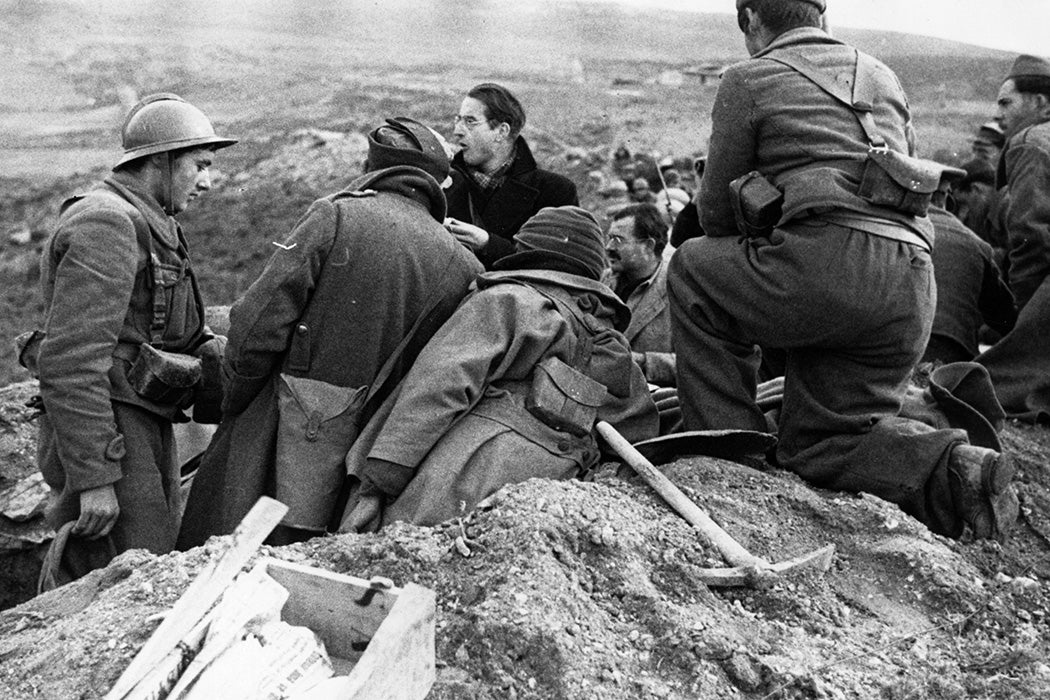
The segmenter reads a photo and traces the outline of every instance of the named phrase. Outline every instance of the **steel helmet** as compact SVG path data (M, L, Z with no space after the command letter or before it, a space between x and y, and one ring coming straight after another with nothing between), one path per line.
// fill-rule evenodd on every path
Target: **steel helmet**
M116 167L142 157L174 150L197 147L209 147L214 150L236 144L236 140L217 136L208 118L198 109L175 94L159 93L144 98L129 112L121 131L124 154Z

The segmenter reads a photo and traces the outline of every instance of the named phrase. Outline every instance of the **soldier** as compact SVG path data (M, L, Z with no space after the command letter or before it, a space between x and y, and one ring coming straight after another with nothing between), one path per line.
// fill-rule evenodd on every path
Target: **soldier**
M229 378L222 424L204 455L189 498L179 548L197 546L211 535L230 533L260 495L273 495L290 508L271 540L280 544L322 534L341 516L339 501L345 480L344 459L364 421L411 366L420 349L457 306L482 265L442 227L447 205L441 186L449 174L449 160L435 133L417 121L398 117L370 132L366 172L343 191L316 201L274 253L259 278L232 307L225 369Z
M575 185L564 176L539 168L526 141L520 134L525 122L525 112L517 98L505 87L494 83L483 83L472 88L463 100L455 120L453 136L460 149L453 159L453 182L447 193L450 231L490 269L495 261L514 251L513 236L527 219L544 207L579 204Z
M207 343L203 307L182 230L174 217L212 186L209 173L214 151L236 142L216 135L206 115L174 94L157 94L144 99L131 110L121 130L125 153L99 188L64 201L56 230L48 240L42 260L42 282L46 323L37 361L44 412L40 422L39 466L52 491L47 516L53 528L74 521L60 572L52 571L56 584L106 564L114 554L134 547L165 554L174 547L180 509L179 472L171 424L192 401L189 385L199 361L188 358Z
M599 279L605 266L601 229L592 215L577 206L543 208L515 234L516 252L497 261L496 270L480 276L475 289L423 350L382 420L369 425L347 459L348 468L362 481L357 498L344 520L343 530L369 530L398 519L429 526L460 514L504 485L536 478L567 479L587 472L600 458L593 424L606 419L632 441L656 437L658 416L639 368L633 362L623 331L630 312Z
M1050 321L1050 285L1046 282L1050 267L1050 62L1033 56L1023 55L1017 58L998 95L998 119L1008 141L1001 157L997 185L1006 187L1002 216L1007 238L1009 284L1016 298L1019 315L1014 329L976 360L987 367L1003 409L1012 417L1033 421L1050 417L1050 355L1046 343L1046 330Z
M781 464L821 487L872 493L894 503L938 533L948 536L1000 537L1018 515L1011 460L993 450L970 445L965 430L938 430L898 416L909 375L926 346L934 313L931 224L923 214L928 198L913 197L890 176L886 168L904 168L910 180L938 183L940 173L914 158L908 103L895 75L882 63L830 37L821 29L825 0L737 0L737 18L751 59L726 69L715 100L710 150L697 207L706 236L684 242L673 257L667 279L684 428L767 430L767 420L755 401L760 345L786 350L784 401L776 457Z

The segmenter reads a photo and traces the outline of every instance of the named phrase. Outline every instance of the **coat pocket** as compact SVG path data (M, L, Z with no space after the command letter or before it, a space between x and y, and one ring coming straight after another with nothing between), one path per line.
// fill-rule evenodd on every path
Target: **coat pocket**
M550 427L579 436L587 435L593 428L598 409L604 402L608 393L605 386L573 368L556 357L550 357L536 365L529 394L526 400L526 410Z
M276 459L276 498L290 507L284 521L289 526L322 531L328 523L345 477L344 460L359 431L358 418L365 402L368 387L340 387L318 380L281 374L277 382L278 424Z

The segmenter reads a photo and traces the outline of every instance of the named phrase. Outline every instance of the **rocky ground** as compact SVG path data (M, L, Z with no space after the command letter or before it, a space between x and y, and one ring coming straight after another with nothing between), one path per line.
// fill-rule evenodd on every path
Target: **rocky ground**
M837 553L829 571L782 578L760 588L708 588L702 581L702 568L725 566L717 554L645 484L608 463L588 482L532 481L506 489L463 520L432 528L397 525L375 535L329 537L283 548L262 547L261 554L367 578L377 575L430 587L437 593L437 682L430 697L436 700L474 698L892 698L1033 698L1050 696L1050 630L1046 614L1050 595L1050 431L1013 424L1005 430L1004 443L1018 458L1022 515L1008 543L960 543L936 536L893 506L873 497L812 490L788 472L759 470L716 459L693 457L667 465L664 472L753 553L778 562L832 543ZM205 547L161 557L129 551L103 571L0 613L0 687L4 698L95 698L103 695L158 624L155 616L171 606L222 542L215 539ZM31 451L25 413L15 406L32 388L25 384L0 390L2 496ZM4 517L7 530L30 533L32 520L16 525Z

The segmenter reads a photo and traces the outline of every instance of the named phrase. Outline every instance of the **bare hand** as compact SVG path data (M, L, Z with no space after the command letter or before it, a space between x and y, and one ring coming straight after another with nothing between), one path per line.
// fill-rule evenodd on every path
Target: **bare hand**
M374 532L379 529L383 498L379 496L360 496L357 503L347 516L344 527L340 529L345 532Z
M72 530L72 534L90 539L97 539L108 535L114 526L120 513L120 509L114 488L110 483L96 488L85 490L80 493L80 515Z
M458 241L472 251L476 251L485 246L489 241L489 233L485 230L477 226L460 221L453 218L448 218L445 222L446 228L455 236Z

